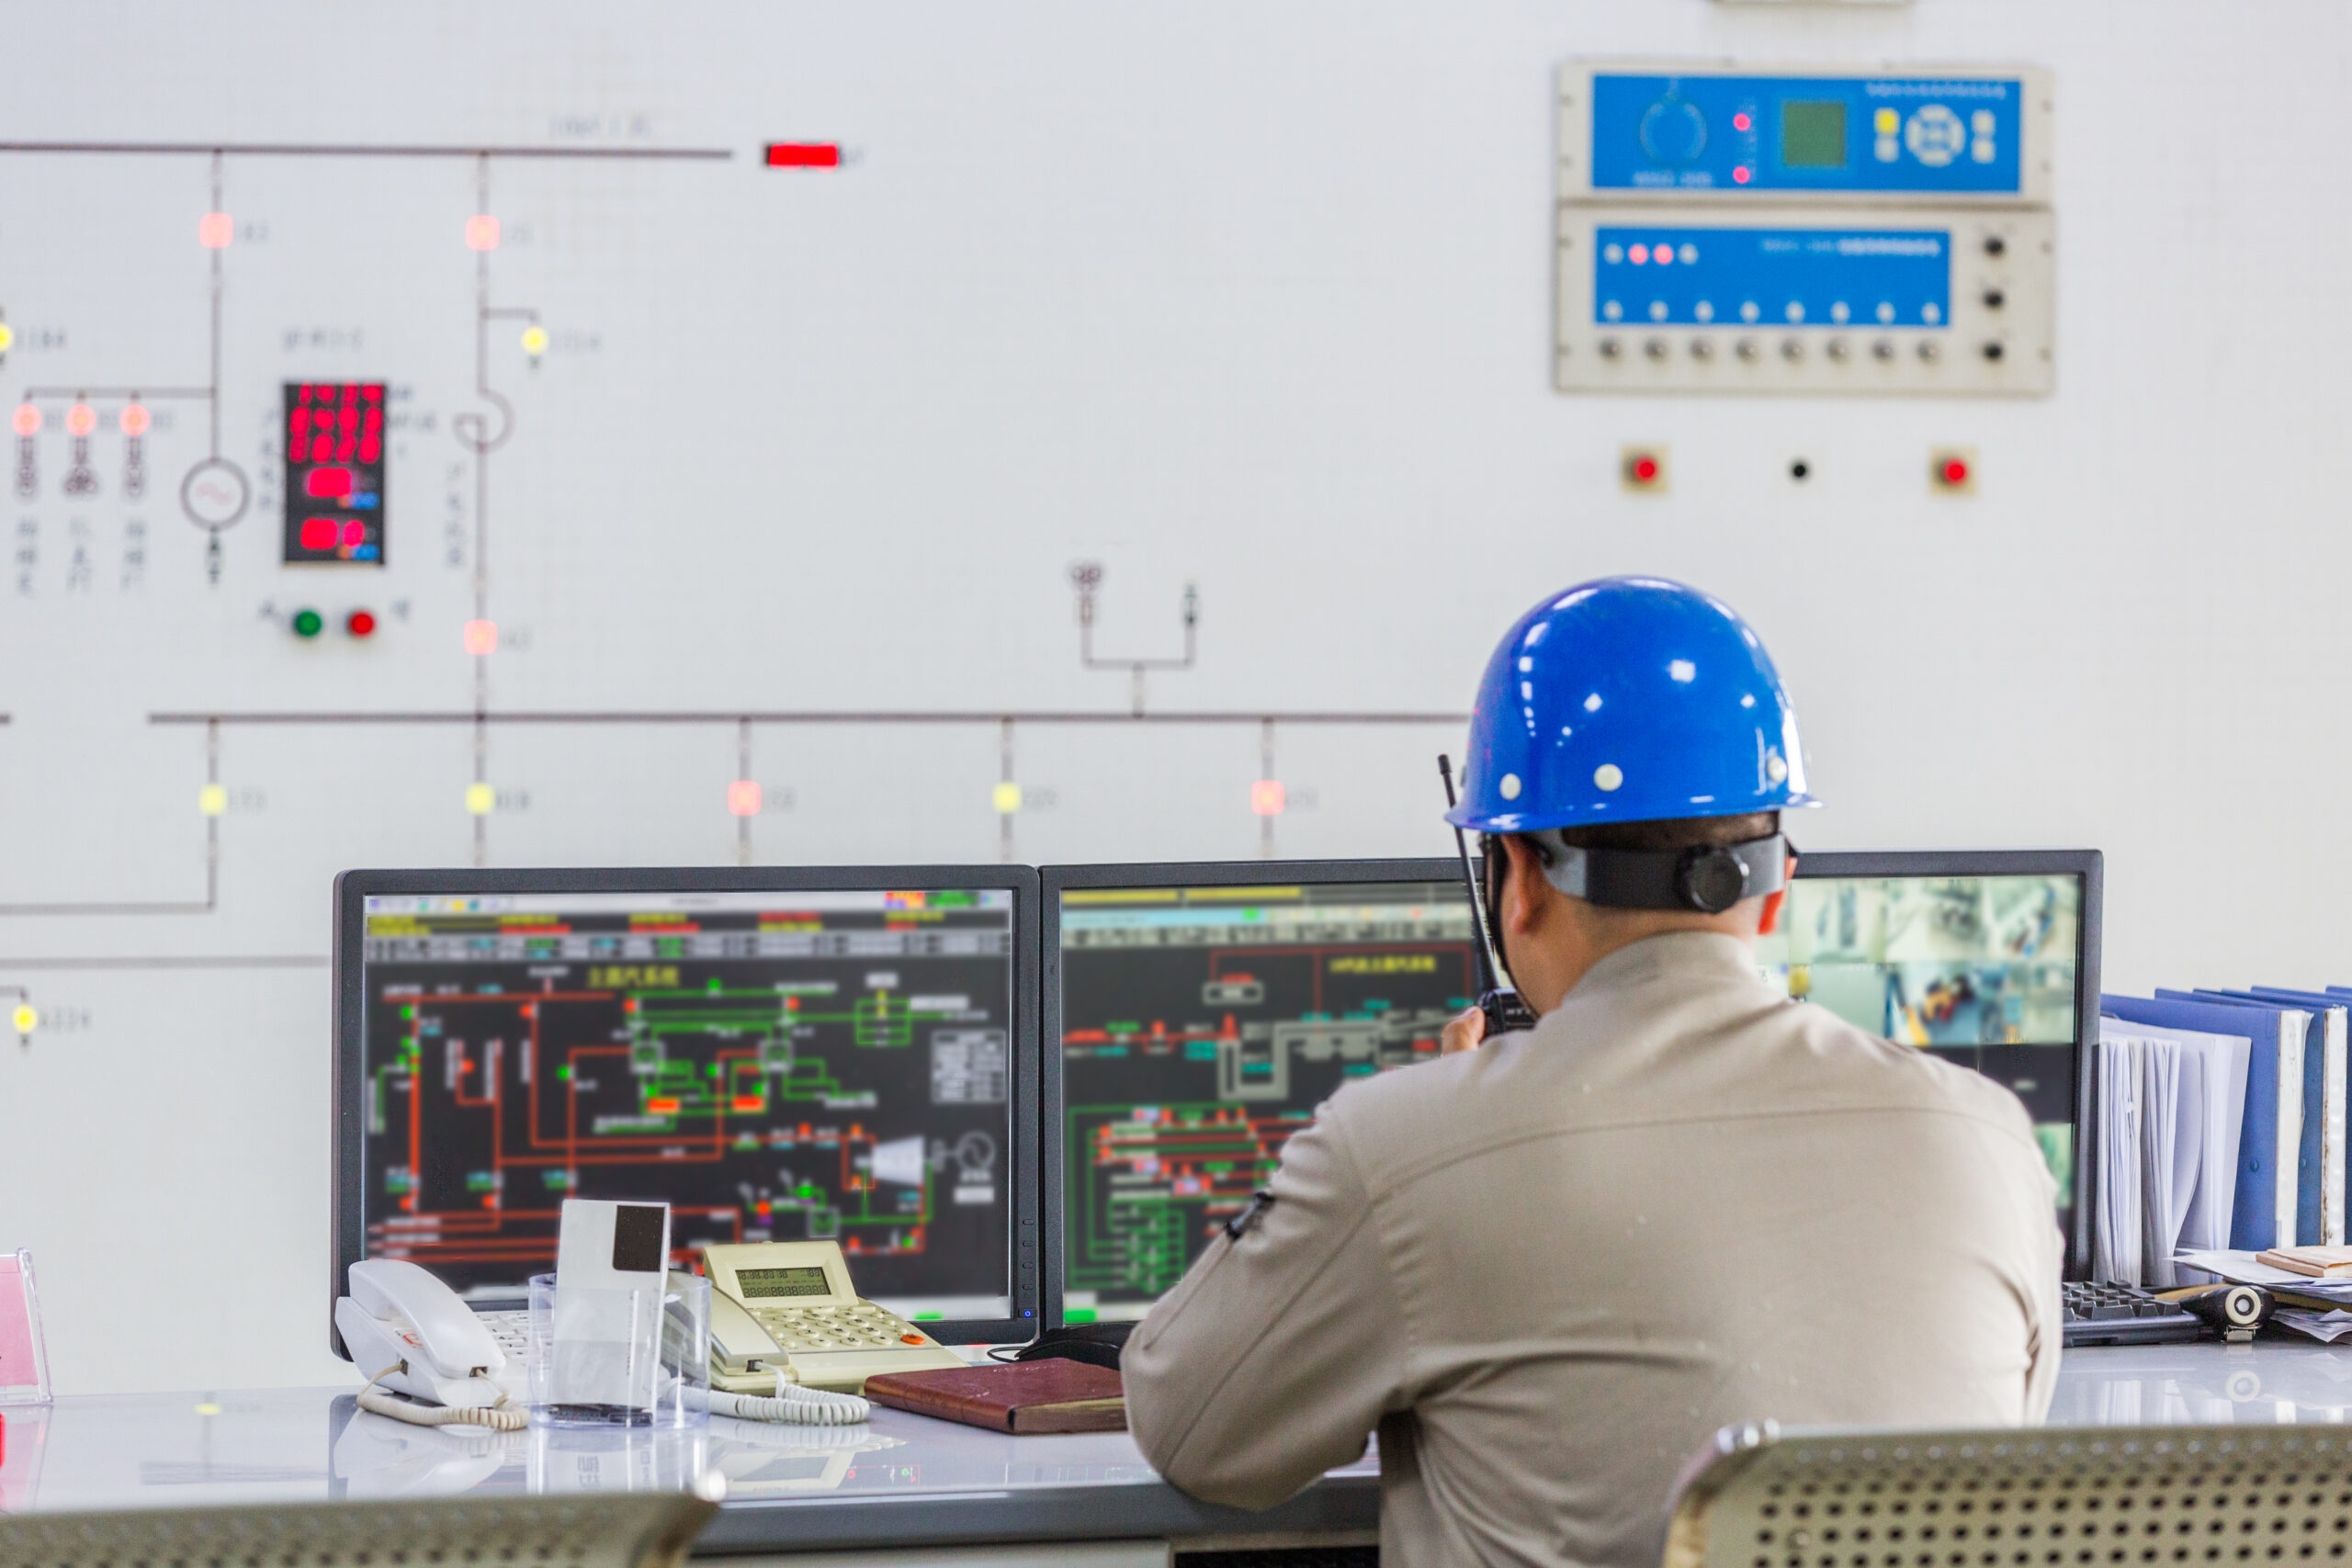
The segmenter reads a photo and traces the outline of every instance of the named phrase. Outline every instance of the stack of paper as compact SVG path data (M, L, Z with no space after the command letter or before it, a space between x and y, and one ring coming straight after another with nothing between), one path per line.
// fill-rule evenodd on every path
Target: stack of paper
M2097 1139L2099 1165L2093 1233L2094 1279L2137 1283L2141 1280L2143 1229L2140 1111L2143 1078L2136 1048L2145 1042L2109 1030L2109 1021L2103 1020L2097 1057L2098 1085Z

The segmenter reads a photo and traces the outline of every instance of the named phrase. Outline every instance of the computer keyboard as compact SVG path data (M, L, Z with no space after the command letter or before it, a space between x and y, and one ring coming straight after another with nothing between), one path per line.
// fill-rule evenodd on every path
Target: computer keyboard
M2168 1342L2196 1339L2204 1325L2199 1318L2175 1304L2159 1300L2148 1291L2129 1284L2068 1280L2063 1282L2063 1341L2065 1346Z

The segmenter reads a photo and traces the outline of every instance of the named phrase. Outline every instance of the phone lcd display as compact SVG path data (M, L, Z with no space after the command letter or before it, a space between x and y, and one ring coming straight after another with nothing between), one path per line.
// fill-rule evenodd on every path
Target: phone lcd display
M745 1299L821 1296L833 1293L823 1268L815 1266L738 1270L737 1281Z

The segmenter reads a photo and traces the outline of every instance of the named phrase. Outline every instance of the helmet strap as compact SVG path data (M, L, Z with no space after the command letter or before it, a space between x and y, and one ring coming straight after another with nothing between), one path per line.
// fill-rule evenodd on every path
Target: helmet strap
M1560 892L1600 907L1718 914L1745 899L1779 891L1786 885L1790 848L1786 836L1779 833L1736 844L1692 846L1679 850L1651 851L1576 847L1566 843L1555 829L1528 834L1545 851L1545 877Z

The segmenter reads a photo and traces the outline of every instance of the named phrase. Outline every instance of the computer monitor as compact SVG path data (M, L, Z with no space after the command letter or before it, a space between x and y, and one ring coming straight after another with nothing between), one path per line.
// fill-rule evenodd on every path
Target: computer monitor
M409 1258L484 1308L519 1303L529 1275L552 1269L562 1198L667 1200L679 1266L703 1243L833 1239L842 1247L856 1289L949 1341L1028 1338L1044 1311L1037 1271L1037 874L1025 866L889 868L350 872L336 882L335 1289L361 1258Z
M1045 1037L1054 1047L1046 1076L1046 1287L1050 1322L1137 1318L1180 1278L1214 1233L1270 1176L1290 1134L1310 1122L1316 1107L1350 1078L1437 1056L1439 1029L1479 993L1473 923L1460 861L1442 858L1333 863L1266 862L1056 867L1044 870Z
M1458 860L1049 866L1043 871L1046 1282L1049 1323L1140 1317L1272 1174L1287 1140L1347 1078L1432 1058L1441 1025L1477 994L1475 936ZM2084 1043L2096 1037L2101 864L2098 852L1815 853L1802 856L1780 933L1758 943L1764 976L1872 1032L1930 1050L2004 1082L2023 1099L2057 1180L2070 1276L2087 1259L2087 1199L2078 1199L2089 1081Z
M2079 1129L2090 1126L2090 1052L2098 1011L2102 856L2096 851L1821 852L1802 854L1778 933L1759 940L1758 957L1768 977L1862 1028L1984 1073L2016 1091L2027 1109L2058 1188L2058 1219L2068 1244L2068 1277L2084 1277L2089 1248L2088 1161Z

